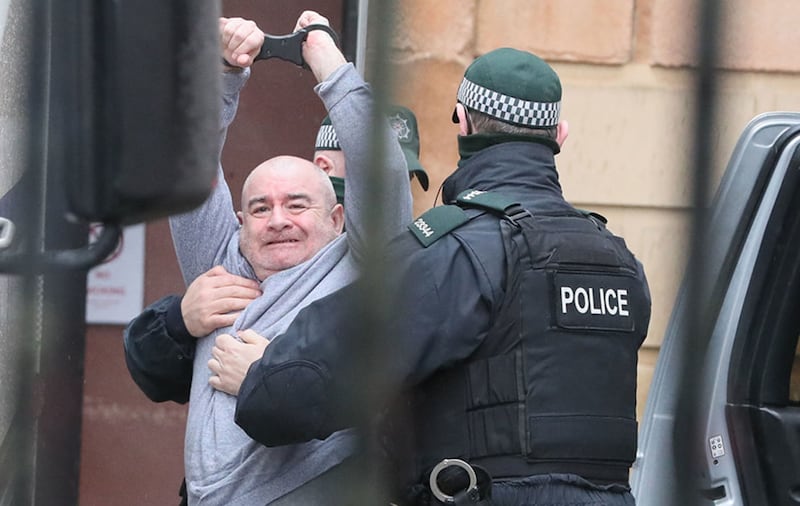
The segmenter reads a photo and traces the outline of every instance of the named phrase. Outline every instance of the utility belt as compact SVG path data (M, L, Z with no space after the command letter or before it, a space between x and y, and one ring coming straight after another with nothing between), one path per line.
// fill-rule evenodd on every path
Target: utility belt
M427 475L427 482L412 485L406 489L404 502L391 503L395 506L428 506L443 505L466 506L491 506L492 479L506 479L523 478L534 475L553 474L570 474L577 475L597 485L619 484L627 486L629 478L629 468L625 465L617 465L608 462L600 463L574 462L528 462L517 456L502 456L478 459L481 465L469 463L460 459L442 459ZM488 473L487 469L493 469L493 474Z
M577 475L593 483L600 485L616 484L627 485L629 480L629 466L625 463L609 461L588 462L584 461L539 461L531 462L519 456L496 456L477 458L473 462L490 471L493 479L522 478L533 475L552 474L570 474Z

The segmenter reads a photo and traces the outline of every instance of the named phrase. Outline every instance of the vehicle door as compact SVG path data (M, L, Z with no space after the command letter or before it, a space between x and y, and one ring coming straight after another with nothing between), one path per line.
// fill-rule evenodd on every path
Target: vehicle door
M639 449L630 480L639 506L687 504L766 505L800 505L800 404L798 397L798 337L800 333L800 145L800 113L779 113L759 115L747 126L735 148L708 215L707 240L700 279L685 279L677 298L658 359L640 431Z

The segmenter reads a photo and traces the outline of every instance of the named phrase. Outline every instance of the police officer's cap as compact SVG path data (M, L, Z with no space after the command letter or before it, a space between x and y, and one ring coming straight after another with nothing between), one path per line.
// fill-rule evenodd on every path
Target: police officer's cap
M457 100L469 109L478 111L505 122L533 128L547 128L556 126L559 120L562 92L560 80L555 71L542 59L531 53L511 48L500 48L480 56L466 69L464 77L457 94ZM459 122L454 110L453 121Z
M416 118L413 112L404 106L392 105L387 108L387 117L389 125L396 134L401 147L406 159L409 171L413 175L417 177L423 189L427 191L429 184L428 175L419 161L420 144L418 127ZM316 138L315 150L341 150L337 135L328 116L326 116L322 122Z

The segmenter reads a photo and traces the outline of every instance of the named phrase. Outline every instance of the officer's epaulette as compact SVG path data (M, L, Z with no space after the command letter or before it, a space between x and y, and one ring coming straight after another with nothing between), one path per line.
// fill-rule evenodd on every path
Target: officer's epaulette
M472 218L461 207L469 207L504 213L510 207L517 203L500 194L469 189L459 194L456 199L456 205L445 205L436 207L429 210L412 223L408 228L424 247L426 248L442 237L459 227Z
M433 208L427 211L407 227L418 240L425 249L437 240L468 221L469 217L465 211L456 205L441 205Z

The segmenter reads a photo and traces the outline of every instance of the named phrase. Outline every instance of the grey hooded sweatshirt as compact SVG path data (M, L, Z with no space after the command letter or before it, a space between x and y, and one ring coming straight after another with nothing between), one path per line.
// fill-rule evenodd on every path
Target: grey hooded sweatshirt
M327 108L347 161L347 191L345 197L345 232L320 250L314 257L296 266L272 275L261 282L262 296L250 303L232 326L220 329L197 341L185 439L185 468L189 505L194 506L263 506L295 489L339 463L353 452L355 440L352 431L339 431L325 440L272 448L267 448L252 440L233 422L237 398L209 387L210 372L207 365L217 335L223 333L235 335L237 330L252 329L269 339L282 333L303 307L353 281L358 275L357 265L366 245L365 222L368 170L383 170L390 192L386 192L384 234L379 240L386 240L399 233L411 220L412 207L407 165L400 147L390 128L384 129L385 159L379 166L370 165L371 109L373 103L370 89L350 63L340 68L315 88ZM189 213L172 217L170 223L175 248L186 285L215 265L223 265L229 272L255 279L253 269L239 251L239 227L230 192L220 165L217 187L201 207ZM241 72L226 72L223 77L224 106L220 136L220 147L235 116L240 91L249 76L248 69Z

